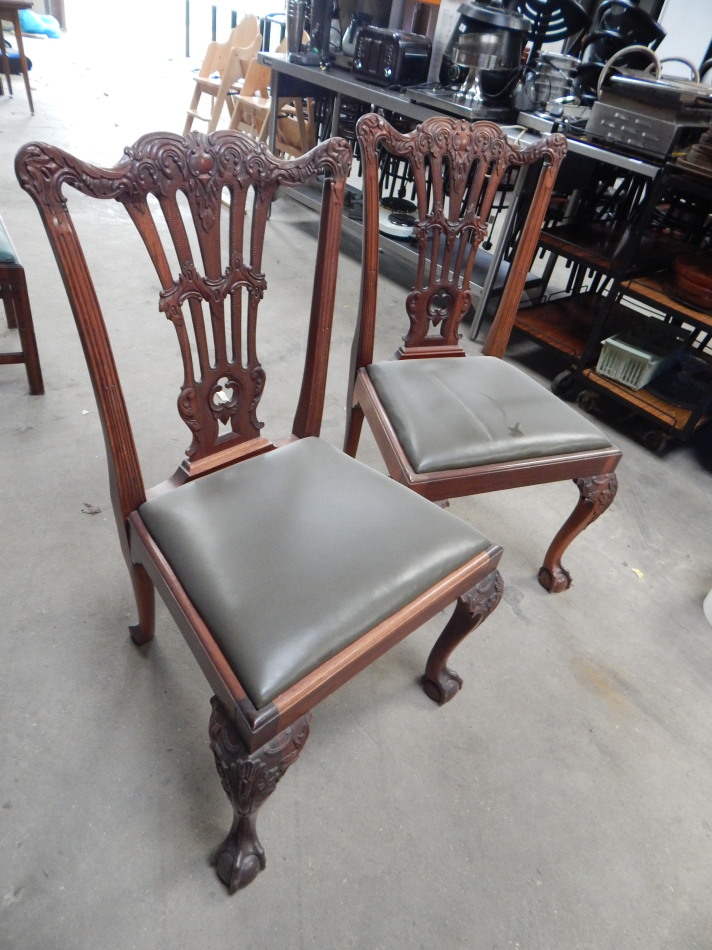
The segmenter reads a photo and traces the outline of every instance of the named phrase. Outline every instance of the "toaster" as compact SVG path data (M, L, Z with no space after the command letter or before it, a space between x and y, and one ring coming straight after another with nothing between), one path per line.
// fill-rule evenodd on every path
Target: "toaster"
M422 83L427 80L431 56L431 40L426 36L370 26L364 26L357 34L352 65L352 72L359 77L371 82L386 86L407 86Z

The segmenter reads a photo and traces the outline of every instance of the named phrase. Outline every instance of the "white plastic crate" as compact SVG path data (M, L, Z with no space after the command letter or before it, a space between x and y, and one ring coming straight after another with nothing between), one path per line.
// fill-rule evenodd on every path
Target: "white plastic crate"
M625 331L604 340L596 369L598 374L614 380L634 390L639 390L649 383L653 378L669 367L683 348L687 335L684 331L658 320L650 320L647 327Z

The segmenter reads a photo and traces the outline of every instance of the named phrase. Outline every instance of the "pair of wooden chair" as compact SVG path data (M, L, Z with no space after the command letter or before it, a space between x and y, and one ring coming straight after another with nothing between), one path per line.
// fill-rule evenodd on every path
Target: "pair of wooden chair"
M227 41L220 43L214 41L210 43L202 62L198 75L194 77L195 86L186 117L183 134L187 135L196 119L207 123L207 132L215 131L226 106L230 117L233 113L233 98L239 91L262 45L262 37L257 17L249 13L233 28ZM207 97L211 105L207 114L200 113L199 108L202 97Z
M231 99L232 114L229 127L234 130L246 132L258 141L267 142L272 112L276 108L274 154L295 157L304 154L316 145L314 99L297 96L280 98L275 102L271 95L271 69L255 59L250 65L241 88ZM280 53L286 51L286 41L282 41L275 52ZM308 35L304 33L303 42L308 42Z
M20 183L36 202L64 279L91 375L105 435L112 496L120 541L135 593L138 617L130 632L136 644L147 644L154 636L154 591L161 593L214 692L209 732L218 771L233 809L232 829L213 857L217 872L231 892L247 885L266 864L255 826L256 813L307 741L312 707L448 605L456 605L427 660L422 683L428 696L441 704L453 698L463 681L448 665L452 650L493 611L501 597L500 548L463 521L390 478L362 464L320 438L335 292L343 201L352 155L344 139L330 139L304 156L283 162L245 135L227 130L184 137L162 133L142 137L113 168L96 168L52 146L31 143L19 152L15 164ZM512 148L495 125L442 118L429 120L411 136L394 133L380 118L368 116L358 126L366 170L367 206L362 314L356 338L354 408L371 420L383 389L363 358L368 352L377 251L371 184L379 146L412 158L434 201L417 227L422 259L408 309L414 327L422 315L448 333L427 347L428 358L383 364L387 369L431 364L484 370L484 389L492 383L487 359L457 359L456 324L469 299L469 261L484 233L487 209L501 172L508 164L548 163L538 201L544 204L561 151L560 139L527 152ZM159 279L158 308L176 331L182 362L177 408L193 439L177 471L155 489L145 486L107 327L67 203L72 191L122 204L140 232ZM257 349L257 325L267 288L263 267L264 239L275 191L320 177L323 193L301 381L291 431L268 439L259 410L267 373ZM498 484L490 441L489 487L512 485L516 468L531 482L530 463L541 479L545 463L516 459ZM529 419L504 407L504 439L527 445ZM426 278L424 249L441 240L445 247L442 270ZM562 444L551 435L548 452L566 452L585 469L583 447L570 445L568 430ZM146 381L152 406L157 382L149 367ZM600 469L606 469L605 451L594 447ZM453 239L465 238L455 253ZM449 185L436 185L441 172Z
M302 155L316 144L313 100L298 97L282 98L275 104L270 95L271 69L258 62L257 57L262 41L257 18L249 13L235 26L226 42L209 44L198 75L194 77L195 86L182 133L187 136L196 119L206 123L208 133L216 130L226 109L229 128L247 133L259 141L267 141L272 109L277 108L275 154L295 156ZM206 97L211 104L207 114L200 113L200 104ZM281 53L286 47L286 40L276 50Z

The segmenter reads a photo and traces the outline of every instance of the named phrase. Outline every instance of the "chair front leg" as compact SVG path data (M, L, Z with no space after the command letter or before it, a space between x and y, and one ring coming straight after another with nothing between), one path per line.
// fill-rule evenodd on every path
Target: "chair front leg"
M252 753L247 751L225 709L217 697L211 697L212 711L209 728L210 742L223 787L232 805L234 816L230 832L211 858L219 877L232 894L248 885L266 865L265 855L256 831L256 818L258 809L271 794L287 769L298 757L308 737L312 714L308 713L269 742Z
M571 584L571 576L561 563L562 554L575 538L579 534L602 514L612 503L617 492L618 482L615 472L593 476L573 479L579 490L580 497L575 509L557 533L546 554L543 565L538 572L539 582L550 592L555 593L569 588Z
M343 451L348 455L355 458L357 451L364 420L364 413L360 406L357 404L351 407L348 416Z
M154 639L155 627L155 587L143 565L134 563L128 559L127 563L135 597L138 618L136 623L129 626L130 635L134 643L138 646L142 646Z
M427 696L435 702L444 704L454 697L462 686L462 678L455 672L446 666L448 658L457 645L489 616L501 600L503 589L503 580L496 569L459 598L452 616L436 642L429 656L421 683Z

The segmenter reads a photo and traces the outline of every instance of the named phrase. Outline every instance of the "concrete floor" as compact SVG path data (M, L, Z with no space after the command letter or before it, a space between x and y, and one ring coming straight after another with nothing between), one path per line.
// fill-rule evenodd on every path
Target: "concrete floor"
M712 584L712 544L709 531L711 442L705 434L657 459L621 430L611 430L624 452L620 493L612 509L574 544L566 560L575 584L567 593L549 597L534 579L543 551L575 500L574 486L564 483L455 501L451 509L504 546L505 601L455 656L465 689L442 710L430 703L415 684L437 627L421 630L316 710L310 743L260 817L268 868L247 891L229 899L207 861L231 820L207 742L210 691L165 610L160 609L156 641L146 650L133 648L126 633L134 608L110 510L99 424L71 317L33 204L15 183L12 160L20 143L41 138L108 165L144 130L181 128L190 89L184 62L157 57L150 70L152 95L142 97L126 59L141 64L141 53L104 36L93 55L76 43L78 33L58 41L28 41L37 115L29 116L21 83L14 99L0 98L0 209L26 268L47 391L44 397L28 397L23 367L2 367L0 481L3 532L0 655L0 949L5 950L167 950L204 948L447 948L547 950L710 950L712 941L712 633L702 614L702 599ZM98 275L131 299L118 306L117 358L127 366L130 395L140 375L156 364L156 414L142 401L140 443L150 450L146 478L156 482L173 470L187 441L174 419L174 390L162 385L163 332L145 262L121 239L118 253L108 241L116 211L103 205L84 216ZM344 244L324 436L339 445L343 428L345 379L358 269L354 245ZM314 231L314 215L288 201L278 202L273 221L298 274L298 255ZM285 328L272 331L277 364L265 397L278 401L291 373L289 338L298 277L288 274ZM143 313L152 327L145 350L136 340ZM373 443L365 437L360 457L380 467ZM520 346L530 372L539 372L539 358ZM386 281L384 302L398 289Z

